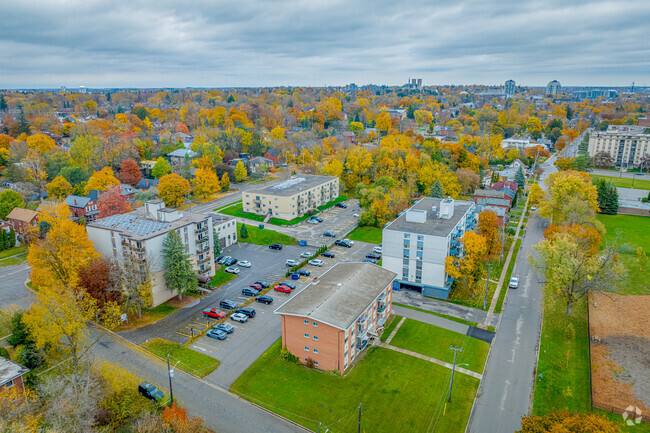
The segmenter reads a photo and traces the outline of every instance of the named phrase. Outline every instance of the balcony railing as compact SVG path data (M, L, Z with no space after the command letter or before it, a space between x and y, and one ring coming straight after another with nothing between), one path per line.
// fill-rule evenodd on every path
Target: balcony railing
M377 313L382 313L387 310L387 305L383 303L382 303L378 305Z
M207 262L208 262L212 259L211 258L209 255L205 255L202 259L199 259L197 263L201 264Z

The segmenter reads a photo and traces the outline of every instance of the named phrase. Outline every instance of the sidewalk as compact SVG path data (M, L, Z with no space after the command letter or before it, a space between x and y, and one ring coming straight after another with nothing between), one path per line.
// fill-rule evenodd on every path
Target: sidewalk
M405 349L390 345L386 343L380 343L379 345L380 347L392 350L415 357L428 361L447 368L452 369L452 364L424 355ZM478 379L482 379L482 374L474 372L461 367L456 366L455 370L456 372L468 375Z

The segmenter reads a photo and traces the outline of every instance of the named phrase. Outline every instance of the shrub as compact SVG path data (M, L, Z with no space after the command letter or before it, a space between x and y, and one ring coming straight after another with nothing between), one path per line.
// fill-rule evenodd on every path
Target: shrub
M310 368L314 368L315 364L313 359L310 356L305 363L306 367Z
M569 323L565 331L566 338L569 340L571 340L575 338L575 331L574 327L572 323Z
M289 362L298 363L300 362L299 358L294 355L290 353L286 347L283 347L280 354L281 358L282 359Z
M146 399L141 398L135 389L124 389L119 392L112 394L103 401L99 403L99 407L105 411L100 415L99 424L108 426L112 430L141 415L151 411L153 403Z
M4 347L0 347L0 356L1 356L7 359L10 359L9 353L7 349Z
M633 246L628 243L624 243L620 245L618 249L618 253L625 254L632 254L636 252Z

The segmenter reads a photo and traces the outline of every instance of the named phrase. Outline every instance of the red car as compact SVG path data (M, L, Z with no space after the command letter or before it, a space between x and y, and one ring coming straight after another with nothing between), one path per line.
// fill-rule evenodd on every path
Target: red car
M286 293L290 293L291 292L291 288L288 287L283 285L279 285L275 287L274 286L274 290L280 292Z
M224 311L214 308L210 309L203 310L203 315L206 317L210 317L214 318L221 319L226 317L226 313Z

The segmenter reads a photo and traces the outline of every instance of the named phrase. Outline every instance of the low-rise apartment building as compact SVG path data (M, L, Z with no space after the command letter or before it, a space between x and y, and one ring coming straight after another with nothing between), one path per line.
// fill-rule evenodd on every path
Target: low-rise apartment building
M621 168L629 168L638 167L644 157L650 154L650 133L647 133L648 128L643 126L615 125L610 125L606 131L593 131L590 135L588 150L590 157L600 152L605 152L609 154L614 161L615 166Z
M446 299L449 294L453 280L445 271L445 259L449 256L456 256L462 253L460 239L467 230L472 230L476 223L475 204L470 202L457 202L452 199L438 199L426 197L422 199L385 226L382 235L382 267L397 274L394 284L394 290L409 289L418 291L427 296Z
M392 282L397 274L370 263L341 262L337 264L280 307L274 313L281 315L282 343L285 348L304 363L312 361L317 368L330 371L335 370L343 374L366 346L371 339L380 336L384 325L391 312L392 300Z
M211 214L214 232L217 234L218 241L222 248L226 248L237 242L237 231L236 220L234 217L218 214ZM217 242L216 237L213 242Z
M290 220L303 215L308 211L336 199L339 195L339 177L312 175L297 175L280 183L242 192L242 203L243 211L263 215L268 215L275 218Z
M174 230L178 232L197 273L197 277L213 277L215 272L213 250L214 246L213 231L213 221L210 215L193 213L186 211L182 213L175 209L165 208L162 200L154 200L145 203L143 207L128 213L114 215L96 220L86 226L89 238L93 243L97 251L104 257L124 263L127 259L133 268L128 270L141 273L143 279L148 274L152 286L153 306L157 306L176 295L168 290L165 283L162 252L163 242L170 230Z

